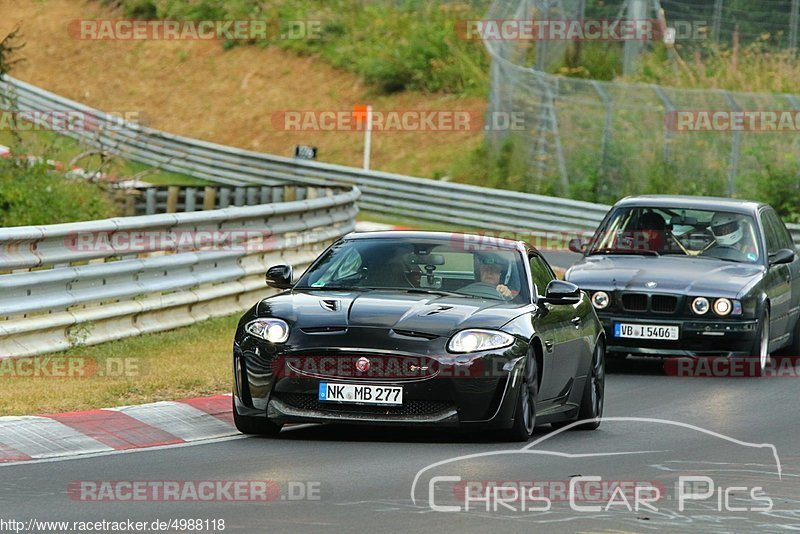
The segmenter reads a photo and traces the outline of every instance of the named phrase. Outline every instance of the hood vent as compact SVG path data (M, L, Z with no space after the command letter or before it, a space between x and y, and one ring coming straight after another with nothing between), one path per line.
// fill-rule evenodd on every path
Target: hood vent
M438 335L421 332L409 330L393 329L394 333L401 336L419 338L428 340L432 340L438 338Z
M440 306L439 306L435 309L431 310L424 314L424 315L429 316L437 314L442 312L447 311L453 308L453 306L448 306L442 305Z

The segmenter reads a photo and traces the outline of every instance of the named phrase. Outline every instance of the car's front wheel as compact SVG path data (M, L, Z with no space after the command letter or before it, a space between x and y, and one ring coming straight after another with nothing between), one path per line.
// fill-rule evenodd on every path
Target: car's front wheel
M509 440L514 441L529 441L535 427L536 413L536 398L538 391L538 371L535 358L529 356L526 362L525 368L514 414L514 419L512 427L509 432Z
M236 427L242 434L257 435L262 435L272 437L277 436L280 432L282 425L278 425L267 419L266 415L263 417L244 416L237 413L235 402L233 398L232 403L233 418Z
M737 358L744 359L746 364L744 368L747 376L757 377L761 377L765 375L770 362L769 344L770 330L770 316L769 309L765 309L757 325L756 334L747 356Z

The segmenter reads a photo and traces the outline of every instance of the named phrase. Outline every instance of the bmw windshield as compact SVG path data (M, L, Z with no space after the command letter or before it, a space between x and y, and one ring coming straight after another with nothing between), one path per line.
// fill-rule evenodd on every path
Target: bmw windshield
M522 256L517 250L492 246L492 250L470 250L462 244L443 241L385 238L361 238L341 241L333 246L304 274L294 288L303 290L328 289L366 290L383 289L510 301L517 303L530 302L527 278Z
M721 211L660 207L636 207L618 208L597 231L589 250L588 255L611 254L655 255L673 255L712 258L744 263L757 263L763 256L758 228L750 215Z

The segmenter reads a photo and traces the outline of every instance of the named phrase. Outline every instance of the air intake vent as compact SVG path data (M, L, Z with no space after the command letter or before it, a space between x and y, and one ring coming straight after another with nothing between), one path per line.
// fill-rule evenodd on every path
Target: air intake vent
M677 297L669 295L651 295L651 311L658 313L674 313L677 308L678 301Z
M427 316L434 315L442 312L447 311L453 308L453 306L440 306L435 309L431 310L424 314Z
M647 295L639 293L624 293L622 296L622 302L623 308L627 311L647 311Z

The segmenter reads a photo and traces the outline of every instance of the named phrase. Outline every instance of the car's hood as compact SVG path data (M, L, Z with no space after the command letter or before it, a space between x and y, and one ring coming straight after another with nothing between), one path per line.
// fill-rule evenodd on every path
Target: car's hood
M761 278L764 266L724 261L708 258L694 258L683 256L612 256L597 255L584 258L567 271L565 278L584 289L625 290L676 293L694 295L725 296L733 297L741 295Z
M277 295L263 300L258 306L257 315L280 317L301 328L330 327L376 327L444 336L461 329L471 327L498 328L524 312L524 306L501 301L407 293L400 291L310 291L306 292L298 290Z

